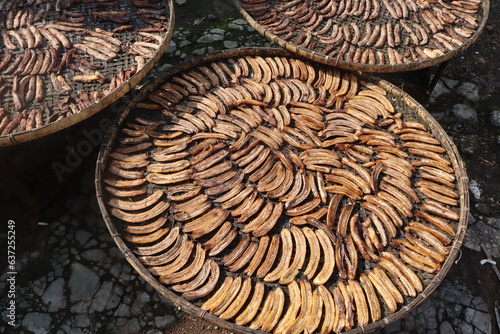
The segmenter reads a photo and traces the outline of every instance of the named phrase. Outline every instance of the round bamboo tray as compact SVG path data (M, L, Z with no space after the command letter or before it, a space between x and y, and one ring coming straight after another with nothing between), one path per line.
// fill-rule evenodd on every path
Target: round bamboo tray
M96 188L99 205L107 227L123 255L149 284L185 311L229 330L244 333L281 332L287 329L297 332L368 332L381 328L402 317L426 299L441 282L457 257L466 229L469 206L468 181L463 163L451 139L422 106L400 89L383 80L313 63L284 50L252 48L226 51L180 65L143 87L139 95L119 116L101 148L96 167ZM363 101L379 110L381 114L371 115ZM439 183L434 173L447 180Z
M173 0L148 3L138 0L116 1L65 1L9 2L0 12L2 19L0 44L3 50L0 54L0 98L0 146L9 146L37 139L62 130L82 121L97 113L121 97L137 85L161 58L172 37L174 24Z
M346 69L368 72L386 73L391 72L412 71L436 65L450 59L466 49L476 40L486 25L490 5L489 1L474 0L473 2L438 0L433 1L393 0L341 0L337 1L323 0L314 1L298 0L285 2L277 0L235 0L236 7L253 28L270 41L296 54L318 62Z

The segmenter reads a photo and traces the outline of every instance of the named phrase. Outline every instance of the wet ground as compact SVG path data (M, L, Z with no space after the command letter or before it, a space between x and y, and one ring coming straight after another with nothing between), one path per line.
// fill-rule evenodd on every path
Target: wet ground
M11 207L10 201L0 205L9 212L2 224L4 229L8 219L16 220L18 248L16 254L16 315L14 328L7 324L10 286L7 273L0 276L0 332L29 333L230 333L181 311L151 288L123 258L109 236L97 206L93 186L96 152L92 152L84 161L40 215L32 219L20 209ZM453 139L464 161L471 184L471 196L469 225L460 260L453 266L440 286L425 302L402 319L383 329L381 333L500 333L495 313L495 302L500 302L500 280L490 263L480 264L486 257L485 249L497 263L495 268L500 268L500 144L500 85L499 28L500 8L497 1L491 5L490 20L481 37L467 50L449 62L440 80L431 95L425 95L423 85L436 69L405 75L408 79L403 88L420 99ZM173 42L157 70L162 71L188 58L220 49L249 46L270 46L269 42L259 35L244 22L229 0L218 0L207 2L177 0L177 22ZM0 235L2 254L5 249L6 231L1 229ZM5 255L0 262L1 273L6 273L4 261Z

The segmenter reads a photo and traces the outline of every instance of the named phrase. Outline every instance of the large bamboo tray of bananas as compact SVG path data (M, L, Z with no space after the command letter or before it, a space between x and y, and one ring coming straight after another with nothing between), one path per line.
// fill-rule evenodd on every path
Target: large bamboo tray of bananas
M96 171L96 189L101 212L112 236L126 259L156 289L184 310L230 330L251 333L294 333L367 332L384 326L403 316L427 297L440 283L457 256L466 229L468 208L468 180L455 146L437 122L414 99L388 82L308 61L284 50L251 48L225 51L180 65L143 88L140 94L116 121L116 128L105 140L99 155Z
M173 34L174 18L173 0L158 1L131 0L121 1L99 0L39 0L33 1L13 0L0 2L0 146L9 146L37 139L65 129L94 115L118 99L138 84L160 59L168 45Z
M235 4L244 17L259 33L272 42L288 50L315 61L347 69L369 72L397 72L415 70L439 64L457 55L471 45L478 37L486 25L490 6L489 0L328 0L235 0Z

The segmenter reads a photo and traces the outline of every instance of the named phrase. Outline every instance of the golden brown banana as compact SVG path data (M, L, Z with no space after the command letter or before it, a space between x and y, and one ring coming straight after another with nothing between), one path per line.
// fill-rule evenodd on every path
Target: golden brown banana
M347 268L347 278L350 279L355 279L358 266L358 255L356 249L355 244L350 234L345 239L345 247L346 253L345 257Z
M216 245L220 244L226 235L228 234L232 227L232 225L229 221L225 221L222 225L214 235L208 240L202 244L203 248L206 250L210 250L216 246Z
M153 153L152 156L153 159L158 162L164 162L173 161L184 158L185 157L189 155L189 153L187 152L177 152L179 153L165 154L159 154Z
M168 233L170 229L166 227L167 228L158 229L155 231L148 234L144 234L138 235L135 234L131 235L124 235L123 237L125 240L134 244L147 244L152 243L157 241Z
M280 260L278 264L274 269L274 270L269 273L264 277L264 281L268 282L272 282L276 281L282 277L284 273L288 268L290 263L293 251L293 246L292 235L289 229L283 228L280 234L282 241L282 249L281 256Z
M269 272L273 266L276 259L277 255L280 245L280 236L279 234L275 234L272 238L264 261L260 267L258 269L256 275L259 278L264 278Z
M424 265L435 269L439 268L442 261L440 258L435 255L436 251L424 245L422 248L423 243L419 241L416 237L407 232L405 235L409 241L406 240L396 239L392 242L393 246L398 249L402 252L405 253L417 261L418 261Z
M297 206L302 203L308 197L311 192L312 188L308 178L305 173L302 176L303 180L302 181L302 188L295 198L293 198L285 203L285 208L292 208ZM290 193L288 193L289 197Z
M325 190L330 193L336 194L340 194L349 197L352 201L357 201L361 199L362 194L361 190L351 187L348 183L349 180L346 179L341 177L336 177L334 180L337 182L343 182L343 184L341 185L330 185L325 187Z
M205 194L201 194L189 200L182 203L173 204L169 211L172 213L187 212L191 212L194 208L207 202L208 198L209 197Z
M232 303L228 306L224 312L219 315L220 318L226 320L233 318L241 309L244 305L248 298L252 290L252 281L250 277L245 279L238 294Z
M372 262L377 262L378 256L371 251L367 245L364 238L361 237L358 226L360 225L358 220L359 214L355 213L349 220L349 224L351 233L350 234L360 253L365 260Z
M404 231L409 231L433 247L438 251L444 255L448 255L450 251L443 244L435 235L429 232L429 230L425 229L421 229L420 227L414 226L406 226Z
M451 225L449 224L444 220L440 218L422 211L416 211L415 216L420 218L426 221L445 232L454 237L455 233L455 232Z
M229 266L229 271L233 272L237 271L243 268L252 259L259 246L258 242L252 241L245 251L233 264Z
M347 287L341 279L337 283L337 287L340 291L343 297L345 308L345 316L344 327L347 331L348 330L352 329L354 326L354 311L355 307L354 302L354 296L349 293L347 289Z
M182 295L183 298L188 301L204 297L211 293L215 287L219 279L220 271L219 267L217 263L211 259L208 260L210 267L210 272L208 280L205 284L198 289L185 292Z
M161 276L164 275L168 275L174 273L184 266L189 259L192 251L194 247L194 242L188 240L182 244L179 250L175 255L174 259L171 263L164 265L159 266L155 265L148 268L148 269L153 275L157 275Z
M293 238L295 241L295 252L294 257L292 262L280 277L279 282L282 284L288 284L293 281L296 275L298 274L304 263L306 256L307 249L305 237L300 228L293 226L289 229L292 232Z
M238 316L235 320L236 324L242 326L253 320L258 311L265 294L265 285L260 281L256 283L254 291L252 297L244 311L238 315Z
M175 242L180 243L179 232L179 227L174 227L164 239L152 245L148 246L143 246L137 247L132 251L136 254L142 256L148 256L156 254L162 252L171 246Z
M214 223L218 221L223 221L229 216L229 211L218 208L212 208L212 209L200 217L185 224L184 223L183 230L185 232L190 232L194 231L207 222Z
M393 296L395 301L399 304L405 303L403 297L400 292L394 284L389 278L386 273L382 269L378 267L374 267L373 270L374 274L377 276L387 289L389 293Z
M402 199L399 195L402 195L399 193L397 194L388 192L383 190L379 190L376 195L377 196L381 198L387 202L393 204L394 207L400 212L403 217L408 218L412 217L414 215L411 211L413 206L409 200L404 202L402 201L408 198L404 197Z
M440 271L440 266L435 266L434 263L431 267L427 264L427 259L422 256L418 253L415 252L410 249L403 246L399 246L399 256L407 263L411 266L417 269L425 272L431 274L435 274Z
M235 227L229 231L217 245L210 250L209 255L210 256L214 256L218 254L224 250L236 237L238 233Z
M252 173L256 170L261 166L262 166L268 157L271 151L269 148L264 148L261 153L260 151L257 156L249 163L245 167L242 171L244 172L242 173L248 174Z
M324 254L323 261L323 265L322 269L318 272L313 281L314 285L321 285L325 283L332 276L335 266L335 256L334 247L332 241L324 231L319 228L316 232L316 236L320 244Z
M222 202L221 208L226 209L228 209L235 206L239 204L247 198L250 194L254 192L255 189L251 187L246 187L245 189L243 185L242 186L238 186L234 188L238 190L231 191L220 197L214 200L215 203L220 203ZM225 196L229 193L233 194L230 198L229 196Z
M227 291L223 294L221 298L214 302L210 309L210 312L218 316L227 309L227 308L234 300L237 297L242 285L242 277L238 275L233 281L231 285Z
M234 280L236 279L231 276L226 276L226 277L223 282L215 293L206 301L199 307L205 311L209 311L216 307L224 298L228 292L229 292ZM240 279L241 281L241 276Z
M335 230L337 234L338 235L342 237L346 237L350 219L351 219L354 206L353 204L348 203L342 208L338 219L338 224Z
M334 323L333 331L335 332L339 332L343 330L345 326L346 322L346 306L343 294L338 286L335 286L332 291L335 307L338 312L336 315L339 315Z
M284 170L284 179L282 183L276 188L271 191L267 192L266 197L269 198L278 198L285 195L290 189L294 181L294 172L290 170L288 168Z
M382 316L382 312L379 301L377 296L373 285L368 277L364 272L360 276L359 280L364 291L366 296L367 301L370 311L370 315L372 322L379 320Z
M156 231L166 223L167 219L166 217L161 217L156 220L148 224L144 225L128 225L124 227L124 230L129 233L134 234L148 234Z
M363 291L363 290L357 280L350 280L347 286L348 290L354 297L355 305L357 316L357 326L362 327L366 326L369 322L370 318L367 300Z
M270 192L278 188L284 181L286 177L286 170L281 162L276 163L277 168L273 168L267 175L260 179L257 186L257 190L262 193Z
M265 222L270 216L272 212L275 205L271 202L267 202L255 218L245 225L243 232L248 233L253 231L259 226Z
M436 237L440 240L443 245L448 245L451 243L451 239L442 231L436 229L423 223L417 222L410 222L408 226L412 226L417 227L428 232Z
M388 193L397 199L398 203L400 203L406 208L411 211L413 207L413 203L415 203L409 198L411 197L406 195L403 191L389 183L384 181L379 184L380 188L380 190L384 191Z
M284 330L284 333L289 334L299 333L303 331L305 327L308 318L312 312L312 289L309 281L305 280L301 280L299 283L301 292L301 304L300 311L295 320L291 325Z
M166 211L171 204L165 201L161 201L152 208L146 211L134 213L125 212L119 209L115 208L111 208L111 214L117 218L130 223L139 223L156 217Z
M383 247L375 229L371 225L372 220L369 216L365 221L363 221L361 226L362 228L364 238L367 245L372 253L376 253L376 250L383 250Z
M202 267L194 279L187 283L172 285L172 289L177 292L182 293L195 290L196 289L202 285L207 279L209 277L210 271L211 262L215 261L211 259L207 259L204 263Z
M312 298L311 309L316 311L311 312L308 318L305 323L304 331L307 333L314 333L318 327L322 319L323 315L322 308L323 310L323 300L318 289L313 291Z
M370 271L367 275L369 280L373 285L378 293L382 298L387 306L392 312L396 312L397 308L397 303L395 298L379 277L373 272L375 271Z
M322 285L317 287L317 291L318 291L321 299L324 306L323 319L322 326L319 332L320 333L324 334L332 332L335 326L338 321L339 316L339 312L337 308L333 299L332 295L329 290Z
M265 199L261 197L257 197L252 203L248 209L244 211L243 211L242 215L238 218L238 222L242 222L241 223L245 222L258 212L262 206L265 201Z
M264 320L261 329L266 332L270 332L276 325L280 319L284 308L285 302L285 296L282 289L278 287L274 292L274 300L272 308Z
M237 171L230 179L220 184L205 188L205 193L210 196L216 196L227 192L236 187L237 185L242 184L242 182L245 176L243 172L239 171Z
M251 191L249 195L236 209L231 210L231 215L234 216L240 216L247 212L255 201L258 196L258 192L254 189L252 189L252 193Z
M421 240L410 233L406 232L405 234L406 240L407 238L411 245L412 243L412 249L421 254L433 259L435 263L436 262L439 263L443 263L445 259L445 258L442 254L430 247L425 243Z
M392 280L403 294L407 296L416 297L416 291L414 287L411 283L400 271L394 264L385 258L381 257L378 263L392 278Z
M379 207L375 204L370 202L363 202L361 205L364 209L369 211L380 220L383 224L390 238L395 238L397 234L397 230L392 221L386 213ZM380 234L380 229L379 232Z
M289 216L298 216L306 214L315 209L321 202L321 198L317 197L315 198L314 198L310 201L298 206L294 207L290 207L286 210L286 214Z
M258 315L253 320L250 324L249 327L251 329L257 329L261 327L263 325L264 321L271 311L274 303L275 297L275 290L272 290L268 292L263 304Z
M105 186L104 189L113 196L116 197L127 198L134 197L146 194L146 190L145 188L141 189L131 190L124 190L113 188L114 187Z
M335 228L336 222L337 211L338 209L343 196L342 194L337 193L332 196L332 197L328 206L328 208L326 220L326 224L329 229L332 230Z
M127 170L120 168L115 164L109 164L107 168L109 172L122 178L133 180L138 179L142 179L144 176L144 172L140 171L133 171Z
M177 185L170 187L166 190L167 198L171 201L177 202L181 202L192 199L200 193L203 188L193 183L185 183L183 184Z
M424 185L421 185L416 188L421 192L421 193L431 199L439 202L443 204L446 204L452 206L458 206L458 200L455 198L450 197L440 194L442 193L437 192L429 187Z
M190 176L195 180L214 177L215 176L228 171L229 170L233 167L233 163L230 161L225 161L221 163L205 170L200 172L192 173Z
M295 321L296 317L301 305L301 291L296 281L292 281L291 283L287 285L289 298L289 303L286 312L276 326L274 333L282 333L284 329L290 326L293 321Z
M193 174L191 170L187 169L182 171L168 174L152 173L151 173L146 176L146 180L147 180L152 183L157 184L163 185L166 184L171 184L189 180Z
M288 202L292 200L297 197L297 196L300 192L305 179L305 176L301 173L296 173L295 176L292 188L290 189L288 193L278 199L282 202Z
M181 270L171 273L164 275L160 275L159 282L163 284L169 284L169 285L181 282L188 280L197 275L203 266L205 259L205 252L199 243L196 247L195 257L189 266Z
M454 178L452 172L453 174L453 169L454 168L450 167L450 162L446 160L442 161L437 161L433 159L427 158L420 158L422 159L417 159L413 161L412 160L412 165L416 167L426 167L423 169L430 168L435 171L435 174L440 174L438 173L443 172L446 174L442 174L448 179L452 178L451 179L452 182Z
M250 244L250 240L251 238L249 234L245 234L240 240L238 244L231 253L227 255L222 259L221 263L227 266L229 266L239 258L240 258L249 245Z
M459 215L451 209L450 209L439 203L431 200L426 199L422 205L422 210L423 210L428 212L450 220L457 221L459 220Z
M132 211L145 209L150 206L156 203L160 200L163 195L163 190L159 189L154 192L154 193L147 197L141 200L133 202L126 201L119 199L113 198L108 201L108 204L111 206L119 209Z
M321 255L320 245L316 233L306 226L301 230L304 234L310 249L309 254L309 261L306 267L303 272L305 276L312 280L317 270L320 261Z
M367 195L363 197L366 201L371 202L377 205L382 208L392 221L394 226L399 227L403 226L403 221L395 209L393 205L381 198L377 196L371 195Z
M254 275L253 274L257 269L261 263L263 259L268 247L270 242L270 238L268 235L264 235L264 236L260 238L258 243L258 247L253 256L248 266L245 270L245 274L246 273L250 276Z
M269 192L270 191L274 189L279 185L276 185L274 181L278 178L281 179L281 183L283 181L284 177L284 168L283 164L279 161L273 167L270 171L259 180L258 185L258 189L269 189Z
M265 146L263 145L256 145L259 141L255 141L245 149L235 153L231 156L231 160L235 160L235 163L240 167L246 166L248 164L254 160L264 150ZM244 152L246 153L241 153Z

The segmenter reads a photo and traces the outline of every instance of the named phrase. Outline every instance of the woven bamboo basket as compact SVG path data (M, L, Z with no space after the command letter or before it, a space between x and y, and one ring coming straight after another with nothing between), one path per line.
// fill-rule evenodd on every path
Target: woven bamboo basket
M285 50L250 48L225 51L180 65L144 86L139 95L119 116L101 148L96 167L96 188L99 205L109 231L123 255L141 276L160 293L185 311L231 331L246 333L279 332L288 328L298 332L343 331L350 333L369 332L383 327L404 316L427 298L439 285L456 259L465 233L469 208L468 181L463 163L451 139L425 109L406 93L386 81L310 62ZM301 119L314 123L311 108L323 116L325 125L338 116L360 115L348 110L365 93L385 97L395 109L393 114L381 116L363 131L381 130L385 133L419 127L441 148L431 165L447 161L454 203L440 205L449 215L439 228L414 215L427 211L428 196L436 197L421 187L430 166L423 166L422 152L404 149L406 161L416 167L408 176L410 186L418 197L407 215L402 217L392 234L381 229L375 232L382 245L374 249L371 260L367 255L368 243L352 241L359 231L361 220L369 227L369 217L375 222L385 204L367 205L372 195L383 196L383 190L393 189L393 195L403 192L396 187L387 187L390 171L384 168L378 176L376 160L384 159L383 145L374 138L369 142L358 132L358 138L350 141L344 129L332 127L330 140L321 133L322 147L306 145L308 130L300 125ZM413 277L416 289L396 287L396 277L386 272L384 282L401 293L401 301L392 305L374 287L382 265L387 263L382 257L396 261L407 277ZM418 269L401 260L408 252L398 246L410 242L425 244L428 248L439 247L443 257L437 263L432 260ZM357 190L359 196L336 186L345 171L362 173L360 166L370 172L378 190ZM269 189L265 176L256 177L255 172L282 178L285 168L290 172L295 186L300 178L305 180L299 190L309 189L306 196L291 193L288 187L280 196ZM449 241L431 245L410 232L414 223ZM224 129L224 123L239 117L241 130L234 134ZM277 146L270 137L287 132L298 140L284 140ZM331 154L313 166L308 155ZM341 325L330 318L331 314L343 315L350 321ZM272 112L290 110L291 120L279 120L279 113ZM255 87L273 86L262 91L262 95L248 96ZM396 146L411 145L400 131ZM268 69L263 62L284 64ZM268 204L273 210L265 219L256 218L269 211ZM403 210L394 197L393 210ZM202 98L219 101L218 108ZM244 124L244 112L254 115ZM207 119L212 107L219 111ZM326 186L323 201L321 179ZM291 82L298 84L295 88L286 89ZM341 198L336 209L334 197ZM274 239L282 241L273 249ZM254 156L253 148L262 150ZM275 92L266 97L265 91ZM330 87L322 94L324 85ZM353 303L358 311L352 313ZM338 78L338 85L330 86Z
M394 1L386 0L299 1L284 2L275 0L262 1L246 0L235 0L236 7L253 28L270 41L296 54L318 62L346 69L368 72L386 73L418 70L436 65L450 59L463 51L475 41L485 27L489 12L490 5L489 1L475 1L472 8L458 2L444 1Z
M174 9L172 0L145 5L138 1L127 0L109 4L93 1L62 1L55 3L48 1L39 1L31 5L19 1L11 3L3 9L2 16L5 20L1 29L3 36L1 59L6 64L0 72L0 89L4 88L0 105L3 110L1 118L14 123L0 125L3 133L0 137L0 146L8 146L31 141L68 128L96 114L128 92L139 83L161 58L172 37L174 24ZM40 62L39 70L17 72L14 68L8 70L10 66L23 63L25 58L29 59L27 69L36 68ZM69 90L55 89L52 76L58 76L69 85ZM114 47L114 55L109 53L103 57L102 50ZM138 53L136 43L150 43L144 47ZM44 68L43 60L51 58L53 63ZM100 73L99 79L90 79L96 71ZM58 34L67 39L67 46L60 40ZM93 44L90 53L84 49ZM14 85L18 86L17 93L14 97ZM40 80L40 86L33 84L35 80ZM109 43L102 47L102 39ZM111 35L116 39L112 40L107 35ZM25 79L25 89L21 87ZM88 77L76 80L83 75ZM45 33L40 35L42 28ZM12 131L5 130L6 126Z

